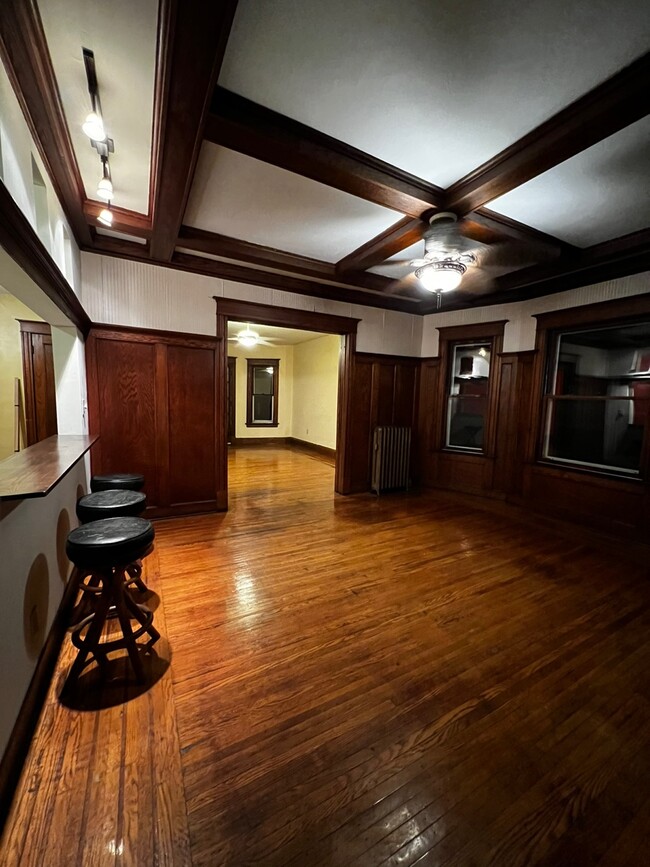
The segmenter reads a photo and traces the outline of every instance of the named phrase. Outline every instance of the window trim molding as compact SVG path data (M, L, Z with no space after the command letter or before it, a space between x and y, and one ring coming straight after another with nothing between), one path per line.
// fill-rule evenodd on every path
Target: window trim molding
M278 416L279 372L280 362L280 358L252 358L250 357L246 359L247 363L247 393L246 416L246 426L253 429L262 428L275 428L279 427ZM274 373L273 382L274 386L273 395L273 420L270 422L254 422L252 416L253 378L253 372L256 367L274 367Z

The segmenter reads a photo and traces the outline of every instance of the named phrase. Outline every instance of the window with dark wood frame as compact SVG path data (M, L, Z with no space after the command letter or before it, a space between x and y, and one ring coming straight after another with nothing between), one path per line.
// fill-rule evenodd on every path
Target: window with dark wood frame
M646 302L627 299L570 311L561 311L539 317L538 347L543 350L538 375L541 382L536 457L539 462L556 465L560 469L610 475L630 479L647 478L650 464L650 309L642 316L624 316L629 309L649 307Z
M278 397L279 359L249 359L247 361L247 402L246 425L250 427L278 427Z
M439 416L441 423L433 448L449 451L488 456L494 454L498 387L495 361L502 348L504 321L440 328L440 359Z

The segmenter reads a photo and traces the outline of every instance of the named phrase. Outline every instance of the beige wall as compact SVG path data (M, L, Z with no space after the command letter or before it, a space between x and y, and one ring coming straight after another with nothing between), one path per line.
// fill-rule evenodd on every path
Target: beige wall
M325 335L319 338L295 345L294 350L293 405L292 437L329 448L336 449L336 432L339 358L341 343L341 338L337 335Z
M291 436L293 404L293 346L271 346L263 345L245 349L232 340L228 347L228 356L237 358L236 369L236 426L235 437L240 438L253 438L286 437ZM246 427L247 358L260 358L279 359L278 398L278 427Z
M24 408L24 392L22 388L23 373L20 328L17 319L36 320L41 319L21 302L8 293L0 291L0 461L14 452L14 382L17 377L21 382L21 404ZM21 448L24 447L24 410L21 414Z

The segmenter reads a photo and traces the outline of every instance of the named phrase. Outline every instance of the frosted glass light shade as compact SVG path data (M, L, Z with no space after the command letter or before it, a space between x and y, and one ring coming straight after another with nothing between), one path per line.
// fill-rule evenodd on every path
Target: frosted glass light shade
M250 348L256 345L259 339L259 335L251 329L245 329L237 335L237 340L243 347Z
M113 222L113 216L111 211L107 207L100 212L97 218L99 222L106 226L111 227Z
M447 292L456 288L460 285L465 268L460 264L457 271L455 268L439 268L435 264L431 264L420 269L416 272L416 276L427 290L431 292Z
M96 112L92 111L87 116L85 121L82 126L83 132L92 140L101 142L106 140L106 134L102 119Z
M108 202L113 198L113 186L110 178L104 177L99 181L97 189L97 196L102 200Z

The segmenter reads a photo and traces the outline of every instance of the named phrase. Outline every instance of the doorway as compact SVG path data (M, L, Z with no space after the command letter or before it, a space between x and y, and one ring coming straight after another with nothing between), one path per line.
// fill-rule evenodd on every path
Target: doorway
M215 297L217 305L217 337L220 341L221 350L222 382L226 383L228 378L228 321L248 323L317 332L323 335L338 335L340 339L340 349L338 367L338 397L335 426L335 492L345 494L351 491L348 441L350 437L350 398L358 319L318 313L312 311L292 309ZM222 412L223 426L221 457L221 476L224 481L224 495L227 495L228 425L229 404L226 386L223 390Z
M57 422L55 381L51 329L49 324L41 321L19 320L21 336L26 438L26 445L29 446L58 433Z

